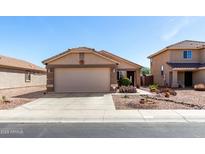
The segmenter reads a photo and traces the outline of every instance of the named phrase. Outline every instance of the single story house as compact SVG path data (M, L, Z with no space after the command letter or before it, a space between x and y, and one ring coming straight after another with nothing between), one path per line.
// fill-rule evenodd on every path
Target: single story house
M0 56L0 89L18 88L25 87L41 86L45 86L46 84L46 69L40 67L26 61L21 60L5 56L1 55Z
M64 52L43 61L43 64L45 64L47 69L47 91L50 92L109 92L117 86L118 81L122 76L126 76L132 81L132 85L138 87L140 86L140 72L141 66L133 62L132 62L106 51L96 51L95 49L84 47L75 48L69 49Z
M154 83L156 83L161 86L180 87L191 87L196 84L201 83L205 83L205 42L199 41L187 40L185 40L168 46L157 52L149 56L151 68L151 73L153 74L154 78Z

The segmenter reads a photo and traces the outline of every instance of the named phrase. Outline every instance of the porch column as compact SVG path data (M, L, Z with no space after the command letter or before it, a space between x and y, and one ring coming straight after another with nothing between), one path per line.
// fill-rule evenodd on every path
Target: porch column
M48 68L47 66L47 92L54 92L54 68Z
M178 87L178 71L173 71L172 76L172 87Z
M115 88L118 86L117 81L117 71L116 67L112 67L111 69L110 67L110 91L115 91Z
M140 71L140 69L139 69L135 71L134 73L135 83L134 81L134 86L139 87L141 86Z

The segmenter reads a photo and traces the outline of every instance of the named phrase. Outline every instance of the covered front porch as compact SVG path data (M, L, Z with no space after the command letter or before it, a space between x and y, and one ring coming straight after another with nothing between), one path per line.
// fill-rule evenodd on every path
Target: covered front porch
M193 85L197 82L195 81L197 69L174 69L170 72L169 73L170 79L169 83L171 87L178 88L182 88L193 87Z
M139 87L140 85L140 72L139 70L127 69L118 69L117 72L117 80L119 84L119 80L122 78L127 77L129 80L130 78L131 84L132 86Z

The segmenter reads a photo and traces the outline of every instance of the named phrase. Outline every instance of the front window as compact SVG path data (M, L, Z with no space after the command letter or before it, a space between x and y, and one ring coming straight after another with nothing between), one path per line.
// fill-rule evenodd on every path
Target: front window
M163 77L164 73L164 66L162 64L161 69L161 74Z
M26 82L30 82L31 80L31 73L30 72L26 72L25 75L25 80Z
M118 71L117 74L117 79L118 81L122 78L126 77L126 71Z
M187 50L183 52L183 58L186 59L192 59L192 51L191 50Z

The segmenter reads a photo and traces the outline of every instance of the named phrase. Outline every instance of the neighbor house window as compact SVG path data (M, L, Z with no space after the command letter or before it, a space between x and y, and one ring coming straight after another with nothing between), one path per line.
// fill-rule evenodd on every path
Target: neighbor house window
M80 60L84 60L84 53L80 53L79 56Z
M84 53L79 53L79 62L80 64L84 64Z
M31 80L31 73L30 72L26 72L25 75L25 80L26 82L30 82Z
M161 69L161 74L163 77L164 73L164 66L162 64Z
M186 59L192 59L192 51L191 50L187 50L183 52L183 58Z

